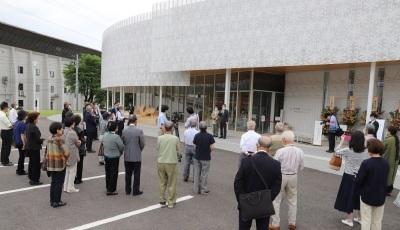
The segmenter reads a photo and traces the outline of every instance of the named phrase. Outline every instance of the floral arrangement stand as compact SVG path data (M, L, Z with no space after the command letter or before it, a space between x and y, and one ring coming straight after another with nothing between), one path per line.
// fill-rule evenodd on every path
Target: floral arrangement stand
M358 121L358 117L360 109L358 108L357 108L353 110L351 109L345 109L343 110L342 123L346 125L347 125L348 129L347 131L350 131L354 126L357 122Z

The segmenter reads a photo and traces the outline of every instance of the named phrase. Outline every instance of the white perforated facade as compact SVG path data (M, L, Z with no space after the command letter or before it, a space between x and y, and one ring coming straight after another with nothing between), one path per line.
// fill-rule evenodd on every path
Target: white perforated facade
M309 125L318 119L323 105L323 89L324 73L329 72L328 90L324 99L335 95L338 108L342 109L348 107L348 79L350 70L355 70L354 94L357 106L366 111L370 70L370 63L377 62L377 70L384 67L386 75L385 81L397 83L400 79L399 75L400 67L397 63L400 59L400 1L396 0L216 0L172 0L156 4L150 13L121 21L105 31L103 38L102 63L102 87L117 90L121 87L142 86L190 86L190 75L204 71L205 75L220 71L235 71L245 70L254 71L279 72L286 75L283 117L300 133L311 135L313 127ZM394 89L390 91L384 90L382 108L390 112L398 103L398 96ZM254 117L252 105L250 104L248 115ZM225 102L235 103L230 97ZM248 99L252 104L253 96ZM395 87L391 84L387 89ZM272 113L270 119L274 120Z

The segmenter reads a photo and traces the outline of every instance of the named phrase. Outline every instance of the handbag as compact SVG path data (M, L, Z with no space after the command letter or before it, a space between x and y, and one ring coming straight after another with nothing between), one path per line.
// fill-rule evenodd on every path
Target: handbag
M338 128L336 129L335 134L336 136L341 137L344 133L344 132L341 128L337 119L336 117L336 119Z
M329 162L329 167L334 170L339 171L341 167L342 163L342 157L337 155L337 154L334 153L331 158Z
M248 221L253 219L262 218L268 216L274 215L275 211L273 205L271 195L271 191L265 181L261 174L258 170L253 161L253 159L250 159L253 167L262 181L266 189L258 191L242 194L239 195L239 206L241 217L243 221Z
M47 171L47 145L46 147L43 159L41 163L41 168L43 171Z

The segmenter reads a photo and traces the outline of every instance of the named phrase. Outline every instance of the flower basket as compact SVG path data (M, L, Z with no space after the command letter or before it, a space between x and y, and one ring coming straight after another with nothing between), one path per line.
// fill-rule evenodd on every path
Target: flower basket
M358 119L358 117L360 109L358 108L354 109L356 110L344 109L343 112L342 123L346 125L347 125L348 129L350 129L357 123Z
M396 111L393 111L389 113L390 115L389 124L395 126L398 130L400 127L400 114L399 110L394 110Z

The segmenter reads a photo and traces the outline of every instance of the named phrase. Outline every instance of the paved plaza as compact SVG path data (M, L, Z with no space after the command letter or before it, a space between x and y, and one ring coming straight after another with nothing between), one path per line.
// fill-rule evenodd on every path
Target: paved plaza
M155 137L146 137L146 145L143 155L141 189L145 192L141 197L125 196L124 189L123 161L120 162L120 175L118 181L118 189L119 195L110 197L105 195L104 167L97 164L97 154L88 154L84 162L84 183L78 186L81 192L73 194L63 193L62 200L68 203L65 207L56 209L49 207L49 179L46 174L42 173L41 179L44 185L35 187L29 186L27 177L15 175L15 167L0 167L0 221L2 230L15 229L86 229L92 227L92 229L129 229L154 230L158 229L173 230L192 230L237 229L237 205L233 190L233 182L237 167L238 153L222 150L218 150L213 153L209 178L210 194L205 196L196 195L192 194L192 183L183 183L180 176L178 186L178 196L181 200L175 209L161 209L158 205L158 180L156 168L156 154L155 149L156 141ZM351 229L342 225L339 220L344 216L332 208L339 185L341 177L336 175L307 168L301 174L299 180L298 223L298 229L312 230L329 229ZM394 230L399 229L400 217L400 210L392 204L394 197L389 197L386 203L383 230ZM48 125L50 121L42 119L39 125L44 136L48 136ZM286 203L281 213L282 221L282 229L286 229ZM13 150L11 158L13 162L17 161L17 151ZM358 224L352 229L361 229ZM99 142L95 142L96 149Z

